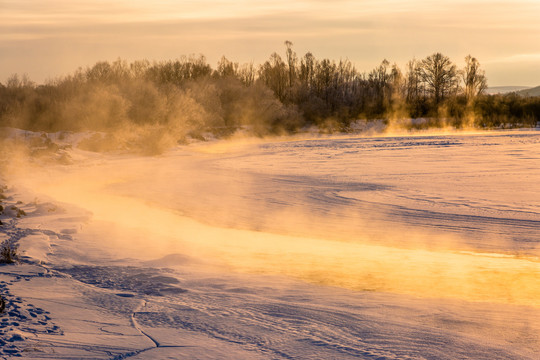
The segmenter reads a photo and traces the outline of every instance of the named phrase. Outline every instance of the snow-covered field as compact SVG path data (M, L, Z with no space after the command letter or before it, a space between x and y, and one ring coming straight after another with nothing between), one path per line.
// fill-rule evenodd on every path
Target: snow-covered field
M58 162L12 157L0 174L6 185L0 240L10 239L18 243L22 261L15 265L0 265L0 292L6 300L6 310L0 317L0 355L30 358L243 359L540 359L540 131L521 131L367 137L346 136L299 139L218 141L181 146L157 157L92 153L68 148ZM18 208L28 215L16 218Z

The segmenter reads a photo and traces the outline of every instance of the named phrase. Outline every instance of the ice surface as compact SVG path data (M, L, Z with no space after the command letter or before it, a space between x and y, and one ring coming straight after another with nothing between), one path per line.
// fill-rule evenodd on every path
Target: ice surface
M19 265L0 265L0 288L7 310L0 318L1 355L20 355L26 358L74 358L312 359L537 359L540 355L540 195L540 135L539 131L383 137L341 137L271 141L215 142L181 147L157 157L89 153L75 149L69 150L73 164L12 163L2 175L10 187L2 204L22 209L28 215L17 218L15 213L1 214L0 238L17 242L22 256Z

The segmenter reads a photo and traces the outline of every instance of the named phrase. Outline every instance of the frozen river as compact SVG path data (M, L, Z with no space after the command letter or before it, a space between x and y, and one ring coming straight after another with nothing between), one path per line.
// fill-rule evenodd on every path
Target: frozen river
M107 356L219 358L232 353L234 358L276 358L481 359L538 358L540 351L540 165L540 131L517 131L386 137L343 136L328 138L270 140L234 140L184 146L157 157L95 154L72 150L72 165L13 167L9 179L25 192L66 209L63 214L38 212L38 200L27 204L30 216L13 225L18 229L32 229L48 248L44 251L22 235L21 248L41 260L48 272L69 277L69 282L55 285L74 289L96 307L114 314L115 339L93 350L89 335L69 335L76 328L61 307L50 305L52 320L56 312L58 325L76 346L65 349L67 358L77 351ZM44 295L35 300L46 310L48 298ZM29 287L12 286L23 298ZM49 337L50 347L58 350L58 338ZM86 327L90 315L81 315ZM135 334L143 340L133 342Z

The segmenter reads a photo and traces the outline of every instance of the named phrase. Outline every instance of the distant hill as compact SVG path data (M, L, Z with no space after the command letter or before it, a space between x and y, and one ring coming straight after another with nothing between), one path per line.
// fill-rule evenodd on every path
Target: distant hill
M531 89L531 87L525 86L497 86L493 87L488 87L488 88L485 92L485 93L490 95L497 94L503 94L513 92L526 91L530 89Z
M526 89L517 92L517 93L522 96L540 96L540 86L537 86L537 87Z

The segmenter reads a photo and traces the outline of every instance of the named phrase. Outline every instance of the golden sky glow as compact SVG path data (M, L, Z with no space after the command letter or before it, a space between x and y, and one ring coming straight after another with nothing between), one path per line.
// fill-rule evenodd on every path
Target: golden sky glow
M436 51L444 53L460 66L468 53L478 58L486 70L490 85L540 85L540 0L465 1L413 0L365 1L281 0L238 1L220 0L178 1L104 0L0 0L0 81L4 82L11 73L28 73L33 80L41 82L50 77L68 73L80 66L90 65L99 60L113 60L119 57L129 60L146 58L151 60L172 59L186 54L203 53L213 66L223 54L233 61L262 63L274 51L283 52L285 40L291 40L299 56L310 50L318 58L328 57L332 59L347 58L354 62L360 71L369 71L385 58L402 66L413 57L422 58Z

